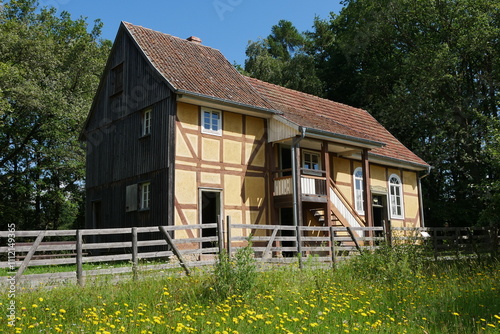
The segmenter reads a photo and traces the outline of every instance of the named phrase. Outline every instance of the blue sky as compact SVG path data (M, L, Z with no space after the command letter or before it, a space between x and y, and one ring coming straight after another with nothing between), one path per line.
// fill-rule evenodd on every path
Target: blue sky
M168 0L99 0L39 0L41 6L54 6L60 11L64 10L70 12L73 19L83 16L90 23L99 18L104 22L103 37L107 39L114 40L120 21L125 21L183 38L194 36L201 38L203 44L220 50L231 63L244 64L246 47L249 41L254 41L268 36L273 25L277 24L279 20L284 19L291 21L301 32L310 30L315 16L325 19L330 18L330 12L339 13L341 6L339 0L199 0L172 1Z

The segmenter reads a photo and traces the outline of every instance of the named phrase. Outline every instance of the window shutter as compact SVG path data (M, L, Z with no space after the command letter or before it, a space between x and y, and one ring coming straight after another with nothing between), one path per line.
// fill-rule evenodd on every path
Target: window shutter
M138 184L133 184L126 187L126 212L136 211L137 210L138 198Z

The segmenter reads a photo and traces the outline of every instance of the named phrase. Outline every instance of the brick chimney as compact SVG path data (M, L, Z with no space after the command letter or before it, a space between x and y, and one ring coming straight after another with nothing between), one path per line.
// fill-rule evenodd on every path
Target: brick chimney
M193 36L191 36L186 39L189 41L197 44L201 44L202 42L202 41L199 37Z

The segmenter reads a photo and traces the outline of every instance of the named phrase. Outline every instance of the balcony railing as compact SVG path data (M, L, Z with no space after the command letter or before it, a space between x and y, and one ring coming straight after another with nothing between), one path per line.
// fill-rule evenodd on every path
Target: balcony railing
M301 186L301 191L302 195L327 195L327 185L326 181L325 172L317 170L301 169L301 174L300 178ZM292 176L287 174L291 173L291 170L284 170L275 172L279 175L285 175L274 178L274 196L292 195L293 193Z

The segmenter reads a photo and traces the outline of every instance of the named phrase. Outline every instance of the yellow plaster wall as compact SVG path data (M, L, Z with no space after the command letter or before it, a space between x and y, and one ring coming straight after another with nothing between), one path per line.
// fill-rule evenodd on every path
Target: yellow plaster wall
M197 130L199 126L199 120L200 110L198 106L184 103L177 103L178 112L177 116L183 127L185 128Z
M387 177L393 174L397 175L402 179L403 185L403 202L405 214L405 219L401 220L391 219L393 226L405 226L405 221L420 225L419 212L418 187L418 177L416 172L410 171L401 172L401 170L377 165L370 165L371 186L378 186L388 189L388 182ZM358 167L361 167L361 163L357 161L352 162L352 171L351 169L351 160L335 157L333 159L334 180L337 182L337 186L347 199L353 204L352 172Z
M350 160L334 157L333 160L334 179L336 182L347 183L351 183L352 181L352 177L350 167Z
M176 169L175 174L175 196L178 202L184 204L197 204L197 191L196 172L192 171L187 171Z
M228 112L224 112L223 117L223 130L224 134L228 135L232 135L241 136L242 134L242 118L243 116L239 114Z
M265 194L266 192L264 178L260 177L246 177L244 182L245 184L245 202L247 206L262 206L264 203Z
M371 185L373 186L382 187L387 189L388 185L386 177L386 168L379 166L375 166L371 165L370 168Z
M220 141L219 139L215 139L203 137L202 140L202 160L207 161L215 162L219 162L220 160Z
M418 177L416 172L411 172L405 171L403 174L403 188L405 195L405 216L409 218L416 218L419 214L419 204L418 181ZM420 219L418 219L418 225L420 225Z
M224 215L230 215L233 223L264 224L268 221L269 210L259 213L269 201L266 186L266 172L252 168L266 166L265 128L266 120L222 110L222 136L215 136L201 133L200 122L200 106L183 103L177 103L177 116L176 153L175 190L177 206L175 217L175 225L182 225L181 215L185 217L189 224L195 224L199 222L198 201L198 187L203 186L221 188L223 193L222 202ZM175 237L186 238L190 237L186 232L178 231ZM232 231L237 235L243 236L246 232L242 231ZM259 140L265 144L259 145ZM251 166L249 164L252 157Z
M265 165L265 148L262 144L259 150L251 162L250 159L252 156L255 150L258 149L258 145L250 143L246 143L245 148L245 160L247 165L250 165L262 167Z
M226 175L224 178L225 205L232 206L242 206L242 196L241 198L242 190L242 186L241 177L236 175Z
M246 135L247 139L257 139L257 140L261 139L264 133L265 129L265 120L260 118L253 117L247 116L246 119Z
M352 180L351 165L351 161L343 158L334 157L333 160L334 180L337 184L338 188L347 199L347 200L351 202L353 197L352 186L353 178Z
M412 196L414 197L406 196L405 197L405 208L404 206L405 212L405 217L412 218L416 218L418 215L419 204L418 197Z
M221 176L220 174L212 173L200 172L201 176L200 178L201 182L207 184L220 185L221 183Z
M223 133L234 138L227 139L203 137L190 133L186 134L188 143L177 133L176 155L180 157L192 157L191 152L187 144L198 154L198 141L202 140L202 150L200 158L208 163L218 163L223 159L222 164L226 163L234 165L242 164L241 158L243 147L245 151L245 157L244 164L248 164L249 159L257 145L249 142L243 143L243 138L254 140L260 140L265 130L265 120L254 117L246 116L230 112L223 112ZM211 184L221 184L224 190L224 205L229 206L241 206L243 201L246 206L258 206L264 204L266 191L264 177L246 177L243 182L241 176L231 175L222 176L216 173L205 173L200 170L204 168L214 168L214 165L202 164L199 171L190 171L176 170L175 182L177 202L184 204L196 204L198 200L196 183L197 175L202 183ZM402 180L403 182L405 215L407 219L413 219L418 216L418 197L417 176L415 172L404 171ZM352 201L352 179L351 160L333 157L332 165L335 180L338 184L339 188L349 201ZM199 106L182 103L178 103L178 118L183 128L200 131L199 124L200 111ZM387 188L387 182L386 175L395 174L401 176L400 170L376 166L371 166L371 185ZM265 166L265 150L263 145L253 160L253 166ZM224 210L233 217L233 222L243 222L242 210ZM189 214L189 220L197 221L197 210L184 210L184 215ZM253 223L257 213L247 210L245 220L249 223ZM353 168L361 167L361 163L354 161ZM241 169L232 166L225 169L237 171ZM393 221L397 225L403 225L403 221ZM241 198L243 187L246 195L244 199ZM192 163L183 163L187 166L195 167ZM245 124L245 134L243 134L243 124ZM241 136L242 142L236 139ZM220 140L222 140L222 153ZM178 215L175 220L179 221ZM262 217L267 217L265 213Z
M403 175L403 179L402 181L404 185L404 192L409 193L418 194L418 185L417 174L414 172L405 172Z
M242 143L241 141L229 140L224 140L223 147L223 162L225 163L236 164L241 164L242 148Z
M184 139L180 134L178 131L176 134L176 155L178 156L191 158L193 156L192 155L185 140Z
M189 209L183 209L183 214L189 224L194 224L198 221L198 217L197 210ZM177 230L175 233L175 237L176 239L180 239L189 238L189 236L187 232L187 230ZM175 225L182 225L182 222L178 212L176 210L175 215ZM195 231L192 232L195 234L195 237L198 237L198 233Z

